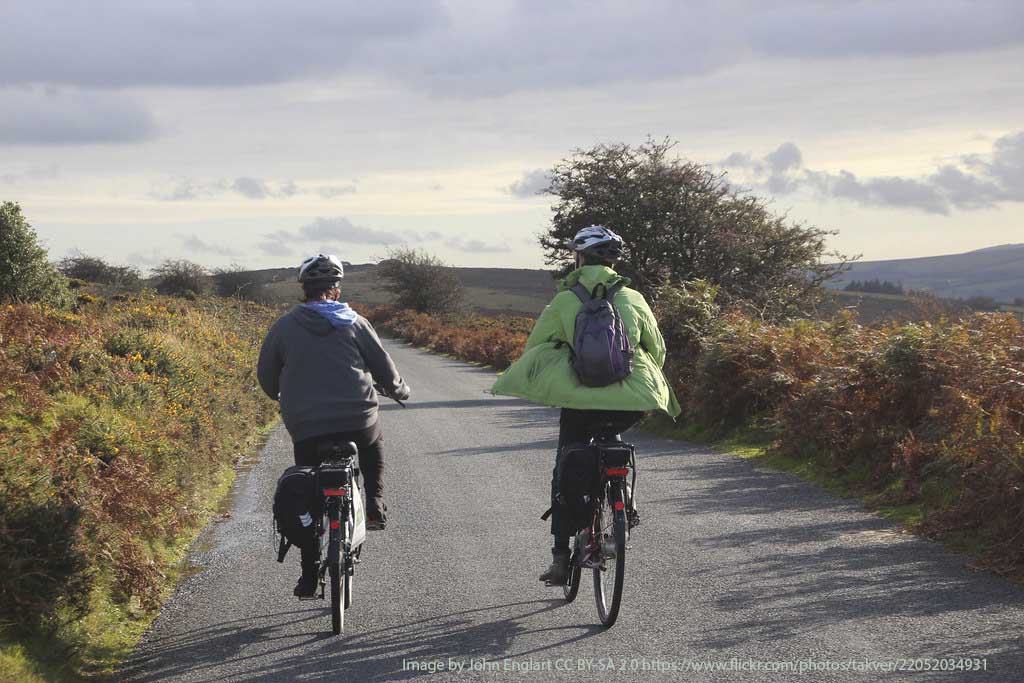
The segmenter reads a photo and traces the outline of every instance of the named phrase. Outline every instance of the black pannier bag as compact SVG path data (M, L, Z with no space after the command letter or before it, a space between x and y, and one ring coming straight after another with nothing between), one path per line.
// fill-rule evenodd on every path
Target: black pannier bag
M591 524L593 497L597 495L597 489L600 483L599 464L599 450L592 445L578 443L565 446L557 461L557 493L554 505L561 505L566 526L571 534Z
M320 515L320 497L318 493L316 468L308 466L292 466L287 468L278 480L273 503L273 512L276 531L282 536L278 552L278 562L282 562L289 548L293 545L300 548L312 547L316 540L317 521Z

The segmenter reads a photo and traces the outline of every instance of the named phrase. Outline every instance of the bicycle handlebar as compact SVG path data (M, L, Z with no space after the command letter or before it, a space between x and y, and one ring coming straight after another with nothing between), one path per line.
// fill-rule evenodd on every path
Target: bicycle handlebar
M402 407L406 408L405 403L401 400L392 395L388 392L379 384L374 384L374 389L378 394L390 399L394 401Z

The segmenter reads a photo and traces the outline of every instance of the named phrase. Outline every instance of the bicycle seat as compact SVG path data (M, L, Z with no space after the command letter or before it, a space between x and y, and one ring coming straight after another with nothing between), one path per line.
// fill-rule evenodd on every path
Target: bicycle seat
M354 442L325 442L317 446L317 453L324 460L341 460L354 458L358 453L358 448Z

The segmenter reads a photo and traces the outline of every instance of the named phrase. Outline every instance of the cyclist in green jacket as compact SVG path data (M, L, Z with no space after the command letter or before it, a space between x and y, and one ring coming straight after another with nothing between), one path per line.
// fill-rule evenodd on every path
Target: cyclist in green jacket
M589 441L592 437L618 435L636 424L647 411L661 410L674 417L680 413L679 404L661 369L665 360L665 345L654 315L642 294L625 286L618 290L613 302L620 316L634 354L632 371L623 381L602 387L588 387L581 383L572 367L571 354L576 317L582 303L571 289L579 283L592 293L601 285L607 290L617 284L628 285L631 280L618 274L612 269L621 254L623 239L604 226L591 226L578 232L571 244L577 267L560 284L560 291L542 313L528 339L524 353L497 381L492 389L495 394L515 396L538 403L562 408L559 425L558 454L568 444ZM569 543L573 530L567 528L556 500L557 466L552 479L552 503L551 532L554 536L553 563L539 578L553 585L564 584L568 575Z

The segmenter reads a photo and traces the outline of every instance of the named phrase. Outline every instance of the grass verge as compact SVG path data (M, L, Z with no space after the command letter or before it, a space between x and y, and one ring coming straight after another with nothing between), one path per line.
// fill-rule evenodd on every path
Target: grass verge
M0 639L0 683L93 683L109 679L136 646L159 614L159 610L144 610L136 599L122 605L112 598L112 583L108 577L100 576L90 593L88 613L82 618L72 621L60 619L63 625L49 634L40 634L28 639ZM187 564L188 551L200 533L222 508L238 475L237 464L245 455L260 451L277 421L277 417L254 432L246 443L237 449L239 455L235 464L222 466L213 476L211 488L193 502L197 506L196 523L166 542L151 544L150 549L161 569L160 604L171 597L177 585L191 573Z

